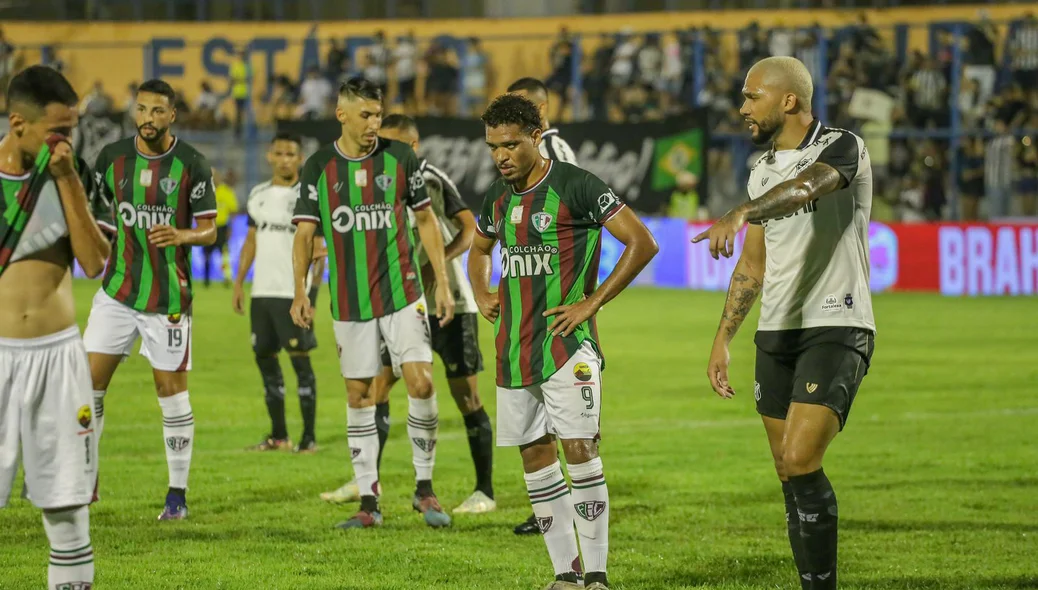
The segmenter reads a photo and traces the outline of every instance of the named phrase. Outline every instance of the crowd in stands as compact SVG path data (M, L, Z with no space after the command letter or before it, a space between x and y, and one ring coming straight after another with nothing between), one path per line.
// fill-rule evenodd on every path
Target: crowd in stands
M552 44L542 74L554 97L552 121L569 121L575 116L606 121L653 121L694 108L704 109L714 138L710 170L733 170L733 137L746 135L740 111L742 81L751 63L770 55L793 55L805 62L815 81L815 112L824 112L827 124L857 131L866 139L874 166L879 216L907 220L1035 215L1038 184L1038 19L1030 13L1009 27L998 27L981 11L959 38L948 31L939 35L933 52L910 51L899 54L888 31L877 31L862 13L856 25L837 31L820 28L763 27L754 22L742 30L725 32L709 28L657 33L620 32L581 40L580 50L564 27ZM330 42L322 65L301 74L277 74L269 101L253 100L251 106L258 122L280 119L319 119L332 116L338 83L359 74L383 86L394 111L430 115L477 117L488 100L488 88L496 87L494 63L477 38L469 39L460 53L435 41L421 45L411 33L392 40L378 31L375 43L350 54L341 40ZM179 123L191 129L232 129L240 134L245 119L252 73L243 53L230 66L230 93L219 94L205 81L189 101L182 91L178 98ZM135 85L118 101L98 82L83 97L82 112L96 114L124 111L132 101ZM726 201L741 196L738 176L712 175L709 200ZM15 46L0 31L0 77L5 79L21 65ZM960 194L956 212L949 208L950 181ZM946 131L953 127L958 133L958 142ZM957 53L962 67L954 68Z

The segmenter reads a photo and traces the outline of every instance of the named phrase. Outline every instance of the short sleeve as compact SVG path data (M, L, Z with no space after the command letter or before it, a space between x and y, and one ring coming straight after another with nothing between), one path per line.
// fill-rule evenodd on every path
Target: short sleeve
M312 156L304 165L299 184L300 193L296 201L292 220L293 224L297 224L301 221L320 223L320 208L318 184L321 178L321 170Z
M861 150L854 135L843 131L838 138L823 149L815 162L830 166L839 172L844 181L844 186L850 183L858 173L859 159Z
M426 171L436 177L441 185L444 202L444 214L448 219L453 218L461 212L470 209L463 200L457 187L446 174L436 168L426 165Z
M98 156L97 164L105 166L92 170L83 159L77 156L77 168L88 199L90 209L98 226L105 232L113 234L117 232L114 217L113 200L106 176L108 165L102 158L104 153Z
M604 225L626 206L607 184L592 173L585 173L584 177L578 186L578 195L577 202L578 208L577 215L582 218L587 219L599 225Z
M486 194L477 220L476 229L481 236L488 239L497 239L498 235L495 217L495 205L497 192L493 183Z
M430 206L431 201L425 188L425 179L418 159L413 150L407 145L403 160L404 170L407 177L407 184L405 196L405 201L410 208L415 211L420 211Z
M191 181L189 206L194 218L199 219L215 218L217 214L217 209L215 191L215 185L212 175L212 169L203 155L197 155L189 177Z

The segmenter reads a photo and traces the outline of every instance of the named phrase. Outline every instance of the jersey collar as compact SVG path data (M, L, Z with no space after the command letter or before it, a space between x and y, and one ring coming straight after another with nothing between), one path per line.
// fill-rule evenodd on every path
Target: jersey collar
M550 174L553 166L554 160L549 160L549 166L542 177L532 186L526 190L521 192L516 192L513 185L512 193L518 196L527 194L533 191L541 184L545 181Z
M548 129L543 131L542 134L542 138L551 135L557 135L560 131L556 128L550 128Z
M803 140L797 148L798 151L804 149L810 145L816 140L822 129L822 125L818 119L814 118L805 135Z
M138 146L137 140L139 139L139 135L135 135L133 139L135 150L140 157L151 160L161 159L168 155L173 151L177 144L179 139L177 136L173 136L173 141L168 149L164 153L157 155L147 155L141 152Z
M334 148L338 155L349 161L361 161L367 158L376 152L382 139L383 138L377 137L370 151L361 157L356 158L350 157L344 154L338 144L338 138L333 142Z

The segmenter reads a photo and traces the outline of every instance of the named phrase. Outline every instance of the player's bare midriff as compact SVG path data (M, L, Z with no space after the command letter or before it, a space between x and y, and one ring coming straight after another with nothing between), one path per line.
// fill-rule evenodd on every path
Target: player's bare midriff
M75 312L72 288L72 274L69 262L72 257L67 237L51 247L9 265L0 279L0 338L28 339L42 337L67 329L75 323Z

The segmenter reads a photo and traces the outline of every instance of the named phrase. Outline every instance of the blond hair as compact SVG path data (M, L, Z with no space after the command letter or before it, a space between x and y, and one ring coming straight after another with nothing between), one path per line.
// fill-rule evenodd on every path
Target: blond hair
M751 69L759 71L764 85L773 87L784 94L790 93L796 96L800 105L810 112L813 95L813 82L810 73L802 62L795 57L775 56L763 59L754 64Z

